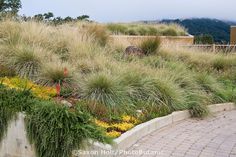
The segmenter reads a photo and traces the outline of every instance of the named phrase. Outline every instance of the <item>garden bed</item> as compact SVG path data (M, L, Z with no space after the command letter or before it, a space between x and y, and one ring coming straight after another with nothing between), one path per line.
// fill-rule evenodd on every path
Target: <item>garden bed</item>
M130 134L131 130L139 130L141 126L145 125L156 118L166 116L178 111L189 110L192 117L203 117L208 115L208 104L236 102L236 56L230 55L212 54L178 49L162 47L158 39L148 39L142 42L137 49L141 49L142 55L124 53L126 48L118 43L110 42L103 27L94 23L66 24L58 26L52 26L41 23L6 20L0 22L0 117L0 142L5 136L9 127L19 113L24 113L27 134L30 144L34 146L37 157L70 157L73 150L82 149L83 143L89 140L97 141L108 145L116 138L120 136L120 142L125 141L125 135Z
M95 142L95 143L91 142L92 146L89 146L86 150L96 151L102 153L102 150L108 151L115 150L124 150L128 148L138 141L138 140L147 135L164 127L167 127L174 124L191 117L191 116L188 110L183 111L173 112L172 114L154 119L136 126L132 129L123 134L119 137L115 139L113 145L106 145L99 143ZM25 123L24 119L25 115L20 113L15 120L11 122L6 136L1 143L0 148L0 156L8 155L12 156L16 155L19 157L35 157L35 151L33 146L29 144L26 136ZM208 107L211 113L213 114L217 112L225 111L229 111L235 109L236 107L234 103L226 103L222 104L209 105ZM105 156L101 154L93 155L97 157L99 156L103 157ZM113 155L108 155L105 157L112 156ZM78 151L72 151L75 153Z
M163 44L186 45L193 45L194 43L194 36L190 35L182 36L137 36L119 35L111 35L110 37L113 42L116 43L121 43L125 46L135 45L139 45L141 42L146 40L147 39L154 39L158 37L159 38L161 43Z

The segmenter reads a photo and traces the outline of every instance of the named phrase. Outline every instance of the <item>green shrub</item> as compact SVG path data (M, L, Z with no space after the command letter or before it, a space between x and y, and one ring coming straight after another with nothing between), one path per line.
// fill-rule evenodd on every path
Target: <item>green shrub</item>
M10 110L9 109L2 106L2 102L0 105L1 105L0 108L0 142L2 141L7 132L9 122L12 120L15 114Z
M26 126L29 139L31 143L35 145L35 149L38 157L72 157L72 150L78 150L82 148L84 142L88 142L89 139L100 142L105 143L110 143L110 139L107 138L102 130L95 125L88 114L82 112L78 107L72 110L68 109L70 108L60 106L60 104L56 104L52 102L42 102L36 105L32 110L26 117Z
M36 100L29 91L19 91L21 90L8 89L4 86L0 84L0 141L2 140L7 131L8 123L16 116L18 112L25 112L26 116L26 126L27 134L31 143L34 144L37 156L38 157L69 157L72 155L72 151L78 149L82 147L84 142L88 142L88 140L92 140L110 144L111 140L105 136L104 132L100 128L96 126L92 120L92 117L88 114L83 112L78 106L72 109L67 108L53 102Z
M205 34L203 35L204 34L196 36L194 38L194 43L197 44L213 44L214 43L214 39L212 35Z
M2 139L7 131L8 125L8 123L12 120L15 115L16 117L16 113L22 111L29 111L31 106L34 102L33 98L30 92L28 91L20 91L12 89L8 89L4 86L1 83L0 86L0 143Z
M140 44L140 48L144 51L145 55L149 55L157 53L158 49L159 51L160 45L160 40L159 38L155 38L155 39L150 38L148 39L147 39L141 42L143 43Z

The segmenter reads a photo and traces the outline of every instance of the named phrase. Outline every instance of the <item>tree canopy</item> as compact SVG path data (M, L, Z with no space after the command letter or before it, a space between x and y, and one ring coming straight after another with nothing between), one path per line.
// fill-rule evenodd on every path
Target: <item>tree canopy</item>
M19 0L0 0L0 13L7 13L9 12L13 14L16 14L22 6L21 3L21 1Z

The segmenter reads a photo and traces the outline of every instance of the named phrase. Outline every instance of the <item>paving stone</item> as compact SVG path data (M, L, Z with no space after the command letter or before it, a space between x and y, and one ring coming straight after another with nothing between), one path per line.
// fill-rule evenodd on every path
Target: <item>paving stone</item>
M203 120L195 119L188 119L179 123L152 133L146 136L140 140L134 145L127 150L135 149L136 150L151 150L162 151L162 154L155 155L158 157L236 157L236 110L231 111L222 112L210 117ZM141 157L141 155L137 157Z

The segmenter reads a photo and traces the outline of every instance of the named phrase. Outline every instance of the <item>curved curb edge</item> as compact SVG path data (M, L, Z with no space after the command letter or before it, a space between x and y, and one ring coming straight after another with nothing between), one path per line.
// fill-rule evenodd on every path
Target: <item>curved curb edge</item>
M124 150L128 148L134 144L140 139L145 136L153 132L161 129L164 127L172 125L176 123L187 119L191 117L191 116L188 110L183 110L185 111L179 111L173 112L173 113L163 117L159 117L146 122L138 125L123 134L119 137L115 139L114 140L114 144L112 145L106 145L99 143L95 142L92 147L93 149L98 150ZM236 109L236 105L233 103L225 103L221 104L217 104L209 105L208 108L210 112L211 113L215 113L224 111L228 111Z

